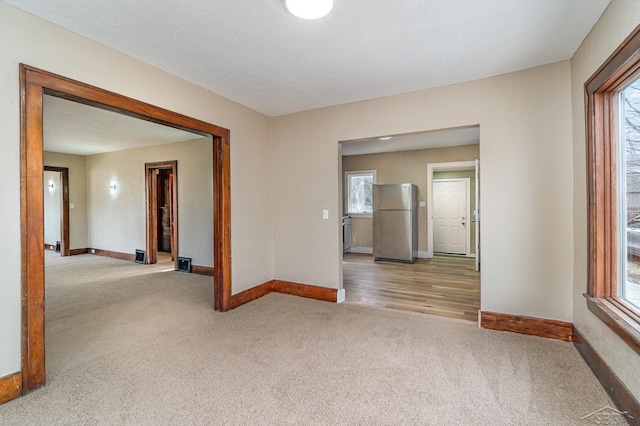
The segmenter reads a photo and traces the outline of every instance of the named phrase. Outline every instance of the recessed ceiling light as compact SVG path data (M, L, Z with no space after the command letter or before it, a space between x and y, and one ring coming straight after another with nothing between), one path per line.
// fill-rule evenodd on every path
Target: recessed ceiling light
M317 19L325 16L332 10L333 4L333 0L286 0L286 7L295 16L305 19Z
M387 136L385 137L380 137L379 140L388 140L393 138L391 136Z

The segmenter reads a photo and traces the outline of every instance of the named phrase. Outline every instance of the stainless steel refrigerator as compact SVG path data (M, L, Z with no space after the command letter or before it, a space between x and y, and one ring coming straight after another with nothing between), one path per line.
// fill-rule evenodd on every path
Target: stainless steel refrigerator
M417 257L418 249L418 231L417 227L418 215L417 186L412 184L387 184L385 185L373 185L373 253L375 260L388 260L413 263Z

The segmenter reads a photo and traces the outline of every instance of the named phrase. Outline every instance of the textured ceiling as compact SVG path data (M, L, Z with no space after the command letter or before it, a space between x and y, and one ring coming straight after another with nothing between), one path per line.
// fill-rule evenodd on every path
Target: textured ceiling
M44 151L81 155L89 155L125 149L159 145L197 139L203 136L154 123L62 99L45 95L43 102Z
M240 1L236 0L3 0L8 3L118 50L268 115L274 116L478 79L569 59L611 0L335 0L334 10L327 16L314 22L296 18L286 11L283 0Z

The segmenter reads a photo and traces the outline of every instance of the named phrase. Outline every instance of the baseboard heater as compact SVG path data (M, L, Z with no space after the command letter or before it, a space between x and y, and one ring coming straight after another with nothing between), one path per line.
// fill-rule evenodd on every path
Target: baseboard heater
M193 258L182 257L178 257L178 262L177 271L191 273L192 271L191 265L192 259Z

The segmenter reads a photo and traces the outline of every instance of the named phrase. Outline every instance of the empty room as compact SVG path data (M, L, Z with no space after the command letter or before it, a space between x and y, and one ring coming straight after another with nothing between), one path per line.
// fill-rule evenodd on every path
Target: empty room
M0 0L0 148L4 182L0 187L0 424L565 424L640 423L640 255L637 146L640 136L640 3L634 0L403 1L341 0L234 2L192 0L170 2ZM144 142L127 120L164 129ZM115 121L99 124L94 115L112 115ZM399 209L394 191L409 194Z

